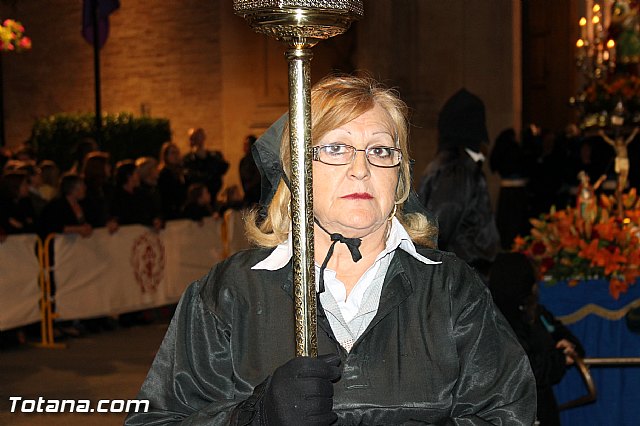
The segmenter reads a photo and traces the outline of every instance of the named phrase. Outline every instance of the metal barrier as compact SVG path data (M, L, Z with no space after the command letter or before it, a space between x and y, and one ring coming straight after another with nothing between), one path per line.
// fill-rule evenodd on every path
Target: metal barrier
M579 371L582 379L587 389L587 395L585 395L575 399L559 405L559 410L563 410L573 408L593 402L597 399L597 390L590 371L589 366L597 367L606 366L619 366L640 365L640 357L621 357L599 358L582 358L578 356L573 356L575 364Z

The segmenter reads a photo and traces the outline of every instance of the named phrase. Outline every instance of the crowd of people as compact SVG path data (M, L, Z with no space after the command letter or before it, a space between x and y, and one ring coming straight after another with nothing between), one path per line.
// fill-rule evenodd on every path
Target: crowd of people
M251 160L250 143L256 139L253 135L247 137L248 147L240 166L245 197L237 191L227 191L225 202L219 201L224 176L230 168L221 151L212 151L205 148L205 133L202 128L189 130L190 151L183 156L178 145L169 141L163 144L157 157L149 156L113 162L109 153L101 151L94 140L86 139L80 142L75 150L76 161L70 170L63 171L51 160L38 160L34 151L23 147L12 152L5 150L0 167L0 241L11 234L37 233L43 237L51 233L76 233L86 237L90 235L93 229L105 227L114 232L122 225L143 224L159 231L167 220L186 218L199 221L206 217L220 215L226 208L252 206L256 201L260 191L260 177L256 168L250 169L245 164Z

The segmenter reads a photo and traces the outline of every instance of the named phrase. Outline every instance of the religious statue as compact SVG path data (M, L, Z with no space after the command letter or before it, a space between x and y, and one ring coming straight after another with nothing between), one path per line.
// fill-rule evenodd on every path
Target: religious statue
M603 138L603 140L613 147L615 151L615 162L614 169L617 175L617 187L616 192L620 194L622 193L626 186L629 173L630 164L629 162L627 146L634 140L640 128L636 127L629 136L625 139L621 136L612 139L606 135L606 133L602 130L599 131L599 135Z
M603 175L592 185L588 174L584 171L580 171L578 174L579 183L577 195L576 206L578 212L580 216L584 221L585 225L585 233L588 239L591 237L592 226L597 217L597 200L595 192L606 178L606 175Z

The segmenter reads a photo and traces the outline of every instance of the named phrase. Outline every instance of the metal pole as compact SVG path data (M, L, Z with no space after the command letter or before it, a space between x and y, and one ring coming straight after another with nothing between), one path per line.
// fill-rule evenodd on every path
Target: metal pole
M291 189L292 233L294 257L293 268L295 316L296 356L317 356L317 330L315 284L313 215L312 184L311 165L310 61L312 57L311 49L295 48L286 52L289 68L289 85L291 89L289 95L290 109L289 120L291 160Z
M584 364L594 367L601 366L609 366L640 365L640 357L599 357L597 358L584 358L583 360Z
M92 0L93 37L94 67L95 104L95 125L96 129L95 136L96 141L99 147L101 147L101 129L102 125L101 114L101 87L100 64L100 51L99 28L99 17L98 0Z
M295 343L296 356L317 356L317 304L315 290L315 264L313 246L313 213L311 161L310 61L312 56L310 49L319 41L340 34L348 29L352 21L363 15L362 0L234 0L235 13L244 17L255 31L272 36L288 45L286 55L289 67L289 114L291 162L291 195L293 259Z

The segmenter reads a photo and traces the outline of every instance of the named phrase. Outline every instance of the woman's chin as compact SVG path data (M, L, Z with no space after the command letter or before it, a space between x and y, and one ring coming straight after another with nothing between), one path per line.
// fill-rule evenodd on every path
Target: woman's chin
M370 214L359 214L356 212L345 212L341 219L336 221L345 231L349 231L349 233L356 234L359 236L364 236L376 230L380 225L380 220L374 217Z

